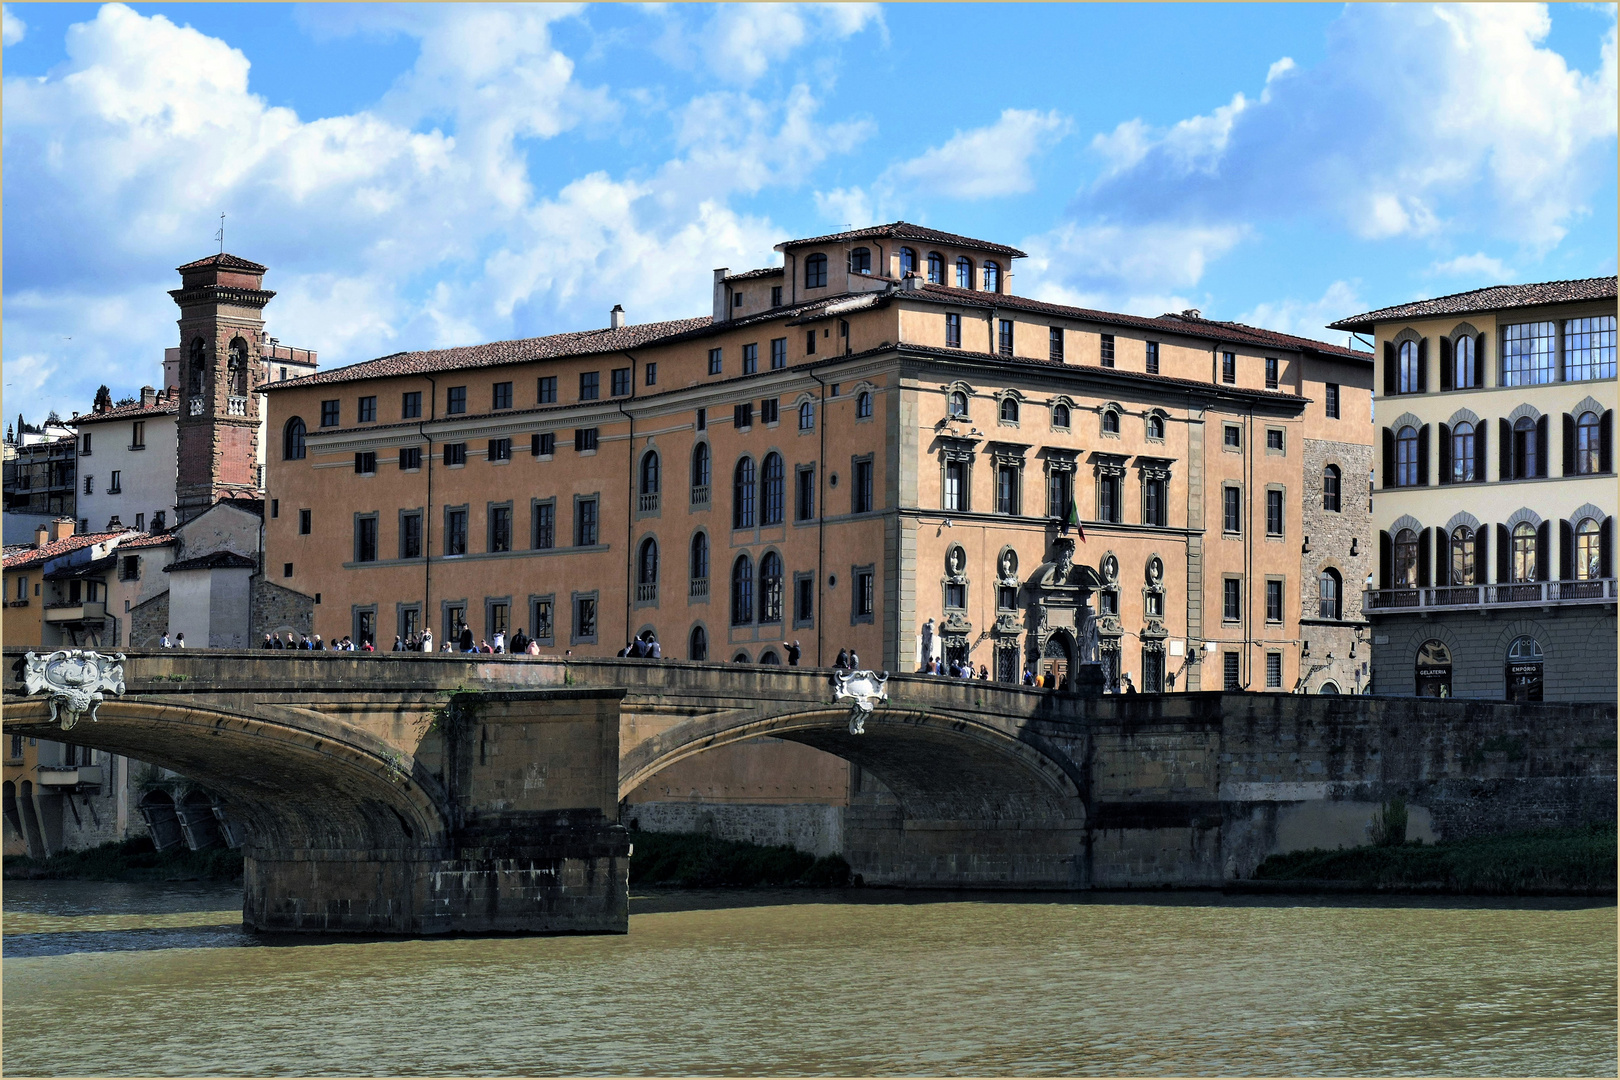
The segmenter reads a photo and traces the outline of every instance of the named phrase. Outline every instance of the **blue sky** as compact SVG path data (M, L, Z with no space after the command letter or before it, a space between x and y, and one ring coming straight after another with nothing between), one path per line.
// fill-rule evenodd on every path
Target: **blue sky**
M1492 284L1616 272L1616 21L1614 5L1028 5L434 6L4 5L4 373L7 414L84 409L101 381L120 396L156 379L163 348L174 344L173 267L208 253L223 210L229 251L269 265L269 331L337 366L397 351L601 326L614 302L638 322L707 312L710 268L770 265L779 240L900 218L1023 247L1012 284L1020 294L1141 314L1184 309L1337 341L1323 323L1375 307Z

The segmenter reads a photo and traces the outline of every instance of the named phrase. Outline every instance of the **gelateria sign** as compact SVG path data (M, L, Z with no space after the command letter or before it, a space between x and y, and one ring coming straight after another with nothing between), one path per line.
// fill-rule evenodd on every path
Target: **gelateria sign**
M43 657L31 652L25 654L24 681L27 695L46 693L53 721L59 721L62 730L70 730L87 711L93 722L97 720L96 711L108 693L121 696L126 690L122 665L126 658L124 654L104 656L91 650L57 650Z

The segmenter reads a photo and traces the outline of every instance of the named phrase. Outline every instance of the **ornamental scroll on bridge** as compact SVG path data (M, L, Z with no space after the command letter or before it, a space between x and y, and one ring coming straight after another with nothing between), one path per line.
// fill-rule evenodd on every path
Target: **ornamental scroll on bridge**
M62 730L70 730L87 710L92 721L97 721L96 710L107 694L122 695L126 690L122 666L126 658L124 654L104 656L91 650L57 650L43 657L29 651L25 656L24 680L26 693L32 695L43 691L48 694L52 721L59 721Z
M839 670L834 674L835 701L848 699L850 703L849 730L851 735L865 734L865 722L871 715L877 703L888 700L885 684L889 676L888 672L875 673L869 670L849 672Z

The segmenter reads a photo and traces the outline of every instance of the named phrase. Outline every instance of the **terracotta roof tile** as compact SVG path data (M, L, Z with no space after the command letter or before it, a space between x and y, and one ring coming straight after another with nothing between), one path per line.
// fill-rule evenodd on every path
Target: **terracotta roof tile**
M47 561L51 559L75 550L124 535L124 531L113 531L72 536L15 554L6 556L4 560L4 570L18 569Z
M173 563L163 568L166 573L199 569L256 569L258 564L254 559L228 551L216 551L203 556L188 559Z
M1009 246L932 229L901 221L811 238L790 240L775 246L779 250L795 246L880 238L903 239L982 250L1014 257L1027 257L1025 252Z
M1500 285L1384 308L1328 324L1331 328L1365 332L1373 331L1377 322L1414 319L1556 303L1611 300L1617 297L1617 276L1515 285Z
M734 281L777 276L782 276L785 272L783 267L766 267L727 275L724 281Z
M118 546L118 551L122 551L160 547L175 543L178 539L172 531L160 532L122 541Z
M208 267L218 267L223 269L243 270L262 274L268 271L267 267L228 253L220 253L199 259L176 268L180 272Z
M160 399L149 405L143 406L138 402L114 407L99 413L95 412L81 414L72 421L76 426L82 426L86 424L159 415L176 414L179 410L179 398Z

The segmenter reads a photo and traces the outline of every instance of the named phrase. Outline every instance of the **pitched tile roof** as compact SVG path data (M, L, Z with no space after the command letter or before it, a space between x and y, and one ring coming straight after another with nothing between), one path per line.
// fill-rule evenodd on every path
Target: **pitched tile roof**
M132 539L122 541L117 547L120 552L131 550L166 546L176 542L177 538L171 530L142 536Z
M257 569L257 560L228 551L216 551L206 555L180 561L163 568L163 572L168 573L200 569Z
M784 275L784 267L767 267L726 275L725 281L734 281Z
M107 532L76 535L48 543L41 547L29 549L4 557L4 570L19 569L43 562L78 549L124 535L124 531Z
M1279 333L1238 323L1173 315L1154 318L1066 306L1017 296L959 289L945 285L928 284L918 291L892 294L898 298L914 297L970 306L1008 308L1103 323L1255 346L1309 351L1334 357L1372 363L1373 353L1349 349L1312 339Z
M72 423L77 426L93 423L179 413L179 398L175 397L166 399L161 398L148 405L143 406L139 401L127 405L115 406L101 412L93 412L81 414L73 419Z
M932 229L901 221L811 238L790 240L776 246L777 251L794 246L880 238L903 239L982 250L1014 257L1027 257L1025 252L1009 246Z
M1500 285L1384 308L1329 324L1330 328L1367 332L1373 331L1377 322L1414 319L1565 302L1613 300L1617 295L1617 276L1513 285Z
M269 269L265 266L228 253L220 253L199 259L176 268L180 272L214 266L223 269L243 270L263 274Z

